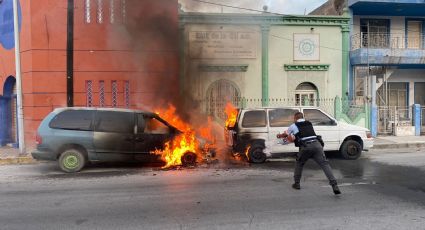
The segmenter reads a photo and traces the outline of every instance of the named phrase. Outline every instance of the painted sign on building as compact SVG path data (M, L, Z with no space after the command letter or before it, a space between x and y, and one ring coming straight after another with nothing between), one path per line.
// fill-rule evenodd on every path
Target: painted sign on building
M258 36L256 32L250 31L191 31L189 34L189 49L191 58L257 58L257 52L256 54L257 47L252 44L257 44Z
M8 49L13 49L15 45L14 42L14 29L13 8L13 0L0 0L0 45L4 48L10 50ZM18 14L19 26L21 29L21 18L22 18L20 5L18 0Z
M294 34L294 60L297 61L319 61L320 59L320 35L318 34Z

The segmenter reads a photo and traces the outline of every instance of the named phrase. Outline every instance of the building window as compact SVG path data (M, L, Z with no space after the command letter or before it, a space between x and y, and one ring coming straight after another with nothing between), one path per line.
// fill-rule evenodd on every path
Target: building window
M99 81L99 106L101 107L105 107L105 83L102 79L102 81Z
M423 31L423 21L409 20L407 22L407 29L406 27L407 33L407 48L410 49L422 49L423 47L424 37L425 39L422 29Z
M125 81L124 88L124 92L125 104L126 108L129 108L130 106L130 85L129 81Z
M227 80L222 79L212 83L207 92L207 114L224 120L226 119L225 108L227 103L229 102L236 106L240 105L239 104L240 98L240 91L238 87L232 82Z
M117 107L118 102L117 104L118 86L117 81L112 81L112 85L111 83L112 89L112 107Z
M115 0L110 0L109 6L110 18L110 23L113 24L115 23Z
M121 0L121 4L122 16L122 22L125 23L126 21L127 16L127 12L126 10L127 4L126 0Z
M355 67L354 86L355 93L355 97L362 97L367 96L368 88L367 90L368 84L367 80L368 76L368 67Z
M389 48L391 36L389 32L390 32L390 21L386 19L361 19L360 24L362 44L363 47L382 48Z
M86 106L88 107L92 107L93 105L93 88L92 90L93 82L91 80L87 80L89 81L86 81Z
M104 15L103 4L103 0L97 0L97 23L101 24L103 23Z
M316 106L316 101L318 92L316 86L311 83L305 82L298 85L295 92L295 101L297 106Z
M87 23L91 23L91 0L85 0L85 22Z

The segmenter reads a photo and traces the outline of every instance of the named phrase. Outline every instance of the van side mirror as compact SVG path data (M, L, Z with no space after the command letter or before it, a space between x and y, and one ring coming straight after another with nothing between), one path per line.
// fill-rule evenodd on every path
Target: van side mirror
M330 123L330 124L334 126L338 124L337 123L336 120L332 119Z

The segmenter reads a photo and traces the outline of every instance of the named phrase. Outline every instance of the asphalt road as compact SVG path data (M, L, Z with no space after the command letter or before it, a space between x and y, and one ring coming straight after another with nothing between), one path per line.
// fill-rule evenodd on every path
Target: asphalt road
M204 166L193 169L162 171L155 167L143 165L133 166L99 165L91 167L78 174L62 174L54 164L45 163L33 165L0 166L0 229L44 229L256 229L425 229L425 151L413 149L366 153L361 159L354 161L347 161L331 157L331 163L343 193L339 196L334 196L323 174L313 161L307 163L300 191L291 189L293 164L293 159L281 159L270 161L262 165L237 164Z

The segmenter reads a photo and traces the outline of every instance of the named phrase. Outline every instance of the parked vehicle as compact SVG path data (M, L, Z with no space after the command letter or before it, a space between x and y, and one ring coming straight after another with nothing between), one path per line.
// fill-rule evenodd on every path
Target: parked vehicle
M31 153L34 159L41 160L47 160L58 161L60 168L66 172L78 172L89 162L108 162L127 161L127 162L150 159L156 160L159 157L150 153L158 149L163 148L165 143L181 132L154 113L144 112L135 110L121 109L71 108L59 108L50 113L41 123L36 136L37 149Z
M234 127L226 127L226 139L229 146L232 146L233 152L245 153L249 161L253 163L262 163L267 159L278 153L285 153L298 152L298 149L292 144L286 144L277 139L276 135L286 130L293 122L293 115L300 111L304 113L306 119L312 122L317 135L321 135L325 143L324 148L325 151L339 151L343 158L353 160L360 157L362 151L367 150L373 146L373 139L369 130L365 128L336 121L335 119L318 108L312 107L282 107L280 108L266 108L244 109L240 110Z

